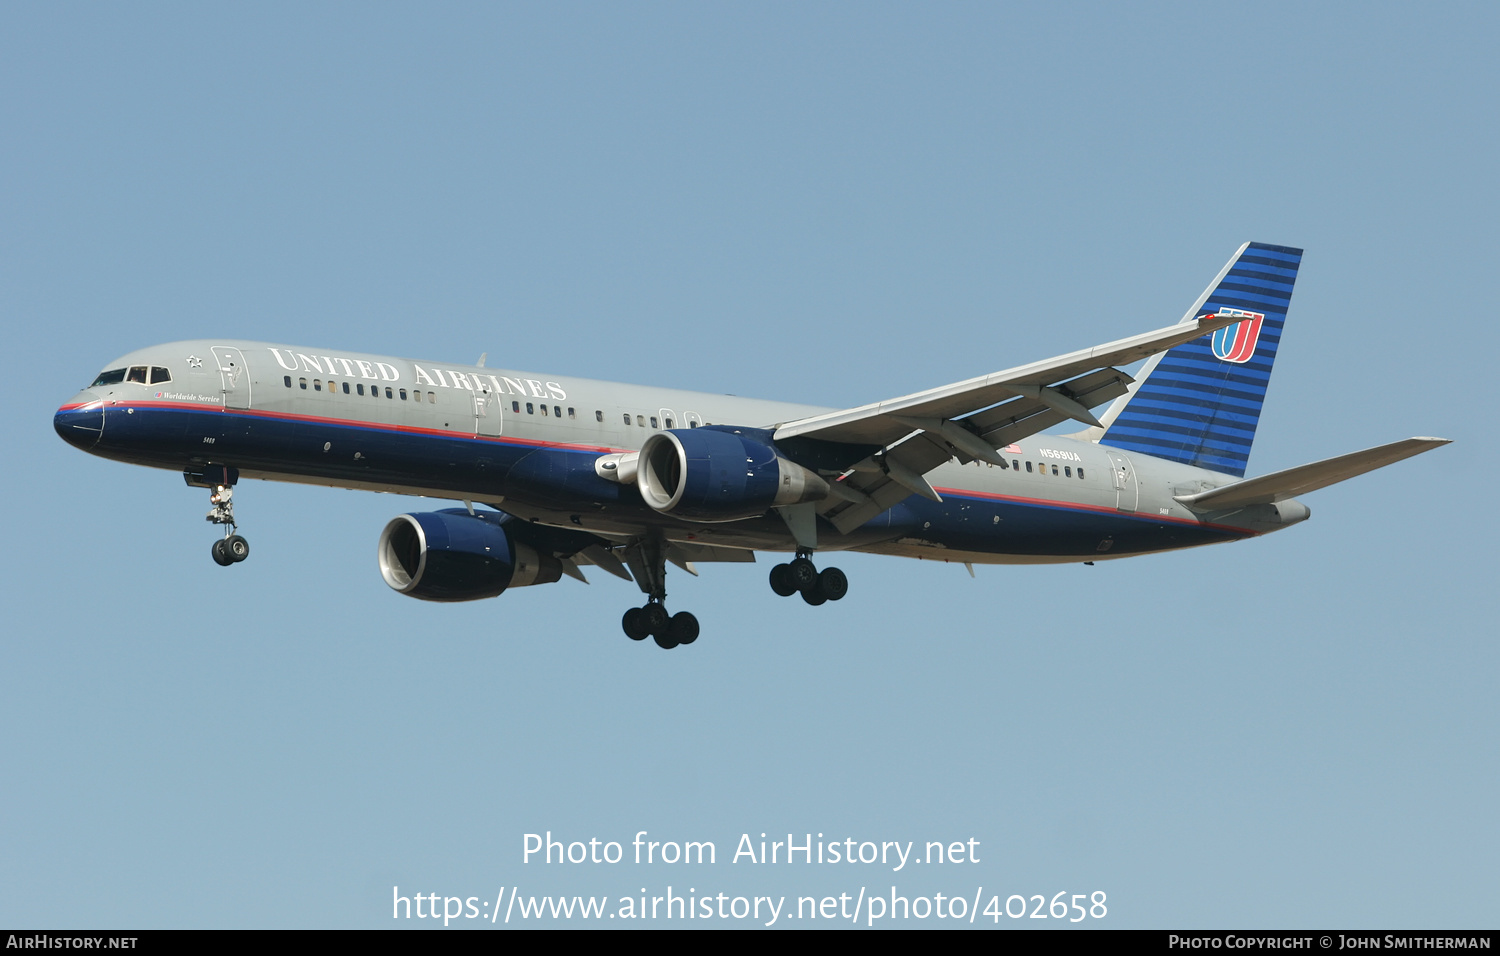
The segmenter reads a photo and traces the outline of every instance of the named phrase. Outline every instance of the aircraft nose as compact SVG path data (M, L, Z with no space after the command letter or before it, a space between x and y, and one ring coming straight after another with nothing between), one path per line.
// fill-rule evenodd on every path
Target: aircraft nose
M85 392L59 408L54 416L54 428L62 439L83 450L89 450L97 443L102 434L104 417L103 402Z

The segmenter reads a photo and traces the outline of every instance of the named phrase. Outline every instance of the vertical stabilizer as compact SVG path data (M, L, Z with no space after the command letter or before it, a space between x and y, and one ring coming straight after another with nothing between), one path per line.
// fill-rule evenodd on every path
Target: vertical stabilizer
M1176 347L1154 358L1144 367L1130 393L1120 398L1103 419L1105 430L1099 443L1243 477L1246 467L1301 257L1300 249L1251 242L1244 244L1183 318L1184 323L1210 313L1245 317L1240 322Z

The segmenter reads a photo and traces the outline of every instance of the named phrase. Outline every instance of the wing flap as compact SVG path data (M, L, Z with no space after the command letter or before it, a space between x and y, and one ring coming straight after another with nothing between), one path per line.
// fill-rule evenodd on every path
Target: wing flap
M1175 500L1194 510L1205 511L1273 503L1317 490L1450 443L1446 438L1415 437L1400 441L1230 484L1196 494L1175 496Z
M961 420L992 446L1001 447L1042 431L1073 417L1039 397L1023 397L981 411ZM1066 382L1052 390L1086 409L1094 408L1128 392L1133 377L1115 368L1105 368Z
M955 422L927 421L903 417L906 429L921 429L883 451L860 462L840 480L831 484L836 494L819 505L819 512L844 534L874 518L914 492L936 500L942 499L921 476L953 457L966 464L976 459L995 461L1000 457L996 449L1041 431L1071 417L1044 398L1022 396ZM1096 407L1126 392L1132 379L1125 373L1109 367L1075 379L1054 389L1061 397L1084 407ZM955 429L962 429L964 436L950 434Z
M921 476L954 456L949 447L926 432L917 432L897 444L860 462L838 482L864 496L866 500L862 501L831 497L819 504L819 512L841 532L847 534L914 493L940 501L940 496Z
M599 567L611 574L627 581L634 581L625 566L613 552L598 544L594 544L584 548L573 556L573 560L577 563L589 563Z
M746 549L677 541L669 541L668 546L668 558L676 563L680 561L684 563L755 563L754 551Z

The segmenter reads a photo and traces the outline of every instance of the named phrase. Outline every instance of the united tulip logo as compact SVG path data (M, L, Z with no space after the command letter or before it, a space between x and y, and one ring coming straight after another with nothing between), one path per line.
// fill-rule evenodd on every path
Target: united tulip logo
M1254 356L1265 314L1236 309L1223 308L1205 317L1242 318L1241 322L1216 330L1212 335L1211 345L1214 355L1222 361L1238 364L1246 363Z

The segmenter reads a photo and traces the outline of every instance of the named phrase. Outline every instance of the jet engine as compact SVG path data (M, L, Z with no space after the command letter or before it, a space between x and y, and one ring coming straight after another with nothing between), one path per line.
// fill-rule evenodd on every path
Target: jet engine
M829 495L829 485L816 473L779 455L774 447L735 430L705 427L658 432L647 438L638 455L635 480L644 501L655 511L698 522L725 522L760 516L772 507L819 500Z
M507 533L504 514L484 512L471 513L464 509L447 509L438 512L400 514L386 525L379 539L378 558L382 577L391 588L419 599L444 602L457 602L497 596L508 588L556 582L563 575L561 561L549 554L543 554Z

